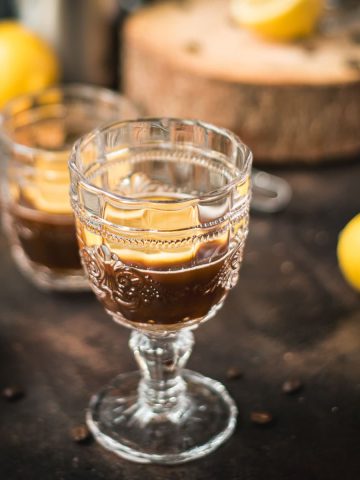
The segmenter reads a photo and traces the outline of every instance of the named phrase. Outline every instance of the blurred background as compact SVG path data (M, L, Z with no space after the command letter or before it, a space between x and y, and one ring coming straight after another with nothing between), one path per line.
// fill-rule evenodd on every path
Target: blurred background
M200 118L234 130L254 150L256 162L277 163L301 162L316 163L356 154L360 148L357 132L360 127L360 120L355 104L359 99L360 31L359 3L354 0L300 0L290 1L270 0L260 3L253 0L183 0L175 1L115 0L0 0L0 17L18 22L32 32L54 52L55 59L46 60L40 46L32 48L22 36L4 28L0 29L0 62L9 66L3 72L0 88L0 105L17 94L46 87L49 83L70 82L89 83L121 90L147 115ZM140 9L144 6L150 7L145 13ZM273 122L275 111L278 122Z
M55 84L79 82L107 87L126 94L144 115L174 116L200 118L235 131L254 150L256 167L267 171L254 171L253 213L239 286L215 321L204 325L192 362L194 367L227 383L242 412L241 425L230 445L202 463L172 472L174 479L262 478L265 470L270 480L284 478L330 480L360 478L358 453L360 372L359 292L360 288L360 166L360 2L356 0L185 0L159 2L135 0L0 0L0 110L11 98ZM0 424L0 448L6 453L2 478L143 479L143 470L90 450L75 451L66 430L82 420L90 391L94 391L107 377L133 368L127 348L127 333L111 323L91 296L56 296L37 290L17 273L10 258L5 240L0 236L2 331L0 336L3 385L21 384L30 394ZM251 410L271 411L276 420L268 430L254 427L248 418ZM291 398L281 393L282 383L293 378L302 385ZM147 479L168 478L168 472L147 466ZM37 454L37 476L23 474L22 465L32 465ZM229 367L241 368L238 382L225 375ZM49 460L56 473L49 477Z

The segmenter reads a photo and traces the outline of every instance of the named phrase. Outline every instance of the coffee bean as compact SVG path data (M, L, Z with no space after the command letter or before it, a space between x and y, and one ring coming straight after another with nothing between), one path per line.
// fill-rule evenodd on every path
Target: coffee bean
M272 422L273 418L273 417L270 412L264 411L252 411L250 415L250 420L254 423L260 425L266 425Z
M240 368L236 367L230 367L227 369L226 376L227 378L231 380L233 380L238 379L243 377L243 373Z
M86 425L78 425L80 426L76 426L71 429L71 436L74 442L84 444L84 443L88 443L92 440L92 435L90 431Z
M282 388L283 393L290 395L293 394L298 393L303 387L303 386L302 382L298 379L289 379L283 383Z
M17 386L8 386L2 390L2 394L3 398L10 402L16 401L21 399L24 397L25 393L23 389Z

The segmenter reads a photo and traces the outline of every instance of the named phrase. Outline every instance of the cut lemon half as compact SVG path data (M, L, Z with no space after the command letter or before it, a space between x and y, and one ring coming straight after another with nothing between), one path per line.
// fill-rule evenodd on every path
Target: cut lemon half
M306 36L312 33L323 10L325 0L231 0L230 5L231 14L234 20L241 25L269 38L284 41Z

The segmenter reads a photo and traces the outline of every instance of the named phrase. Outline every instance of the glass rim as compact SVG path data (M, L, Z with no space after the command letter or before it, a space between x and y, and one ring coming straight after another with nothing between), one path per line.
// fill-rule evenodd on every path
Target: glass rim
M145 203L149 205L184 204L188 202L201 201L214 199L231 190L242 181L249 177L253 158L253 154L251 150L235 133L228 129L206 122L199 120L170 117L146 117L120 121L116 121L95 129L81 137L74 144L69 159L68 165L70 170L75 173L82 184L97 194L105 195L113 200L120 201L124 203L133 204ZM141 198L128 197L105 189L92 184L78 168L76 161L83 147L86 146L100 134L117 126L120 127L126 124L133 123L141 123L143 122L149 123L154 122L178 122L185 125L196 126L208 129L229 139L234 147L233 157L237 156L241 150L244 160L244 164L239 173L229 182L223 186L205 193L189 198L173 198L169 200L160 199L152 200Z
M131 111L136 115L140 114L134 104L125 96L108 88L96 85L77 83L70 83L66 84L57 84L37 90L33 92L17 96L6 103L0 111L0 139L21 155L27 156L38 155L45 155L49 158L52 157L57 158L72 149L66 149L54 151L46 148L33 147L21 143L14 140L11 135L3 127L5 122L18 113L25 111L30 111L36 107L35 103L43 95L51 94L51 92L61 92L79 97L84 99L106 101L113 104L125 105ZM24 109L12 115L11 110L17 105L28 100L32 103L28 108ZM44 102L43 107L52 103ZM56 105L57 101L52 104ZM39 102L39 106L43 105Z

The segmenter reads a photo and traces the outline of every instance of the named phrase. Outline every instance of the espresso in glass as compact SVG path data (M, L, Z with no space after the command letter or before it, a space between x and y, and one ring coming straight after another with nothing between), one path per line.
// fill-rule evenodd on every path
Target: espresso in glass
M185 325L195 324L206 317L212 316L222 303L230 288L236 283L243 243L230 240L230 230L213 227L211 233L205 232L187 239L181 232L181 226L189 233L189 228L199 225L198 211L192 206L186 206L186 196L167 194L160 197L164 204L183 198L185 204L184 208L172 211L152 211L151 207L127 216L126 223L128 228L146 228L150 221L152 230L158 230L158 234L141 242L127 241L126 235L117 239L111 229L105 226L99 234L94 232L91 225L78 221L78 233L83 261L94 290L101 292L99 296L108 313L117 321L152 330L181 328ZM171 224L178 230L164 242L162 230ZM136 195L137 200L147 202L160 200L155 195ZM123 218L116 218L116 213L112 212L106 216L112 222L123 222ZM238 228L245 227L245 217L238 220ZM138 173L131 176L138 177Z
M37 94L20 97L9 103L4 110L1 120L1 138L6 162L2 188L3 212L3 224L9 239L13 256L20 270L34 283L42 288L62 290L78 290L88 288L88 282L84 276L78 251L74 219L69 200L69 177L67 165L70 150L75 140L86 132L110 120L121 117L126 118L135 116L135 110L123 97L105 89L80 85L70 85L47 89Z

